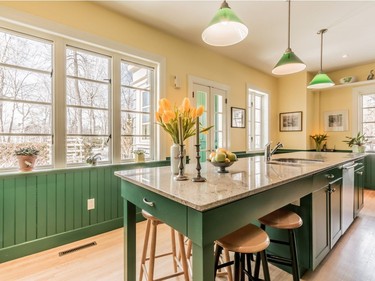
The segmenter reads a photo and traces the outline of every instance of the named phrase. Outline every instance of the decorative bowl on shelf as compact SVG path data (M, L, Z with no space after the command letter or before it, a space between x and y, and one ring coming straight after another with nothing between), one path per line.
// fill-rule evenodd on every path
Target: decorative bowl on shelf
M229 172L225 169L228 167L229 167L234 164L237 160L229 162L212 162L208 159L207 161L211 163L213 166L218 167L218 168L217 172L220 173L227 173Z
M344 77L340 79L340 83L343 84L351 83L356 81L356 77L352 76L346 76L348 77Z

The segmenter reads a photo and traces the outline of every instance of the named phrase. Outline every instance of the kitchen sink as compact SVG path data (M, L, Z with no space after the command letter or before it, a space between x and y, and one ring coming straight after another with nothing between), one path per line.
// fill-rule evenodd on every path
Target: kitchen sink
M321 163L325 161L322 159L313 159L295 158L275 158L268 162L268 163L273 164L308 164Z

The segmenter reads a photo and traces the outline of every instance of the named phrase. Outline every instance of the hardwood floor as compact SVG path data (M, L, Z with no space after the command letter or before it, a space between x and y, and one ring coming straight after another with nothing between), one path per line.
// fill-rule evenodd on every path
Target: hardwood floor
M84 281L89 280L108 280L112 281L123 280L123 272L122 229L113 231L39 253L5 263L0 264L0 281L21 280L29 281L74 280ZM307 272L301 279L307 281L375 281L375 190L365 190L365 206L359 216L331 252L314 272ZM166 252L169 248L169 228L161 224L158 236L158 252ZM271 265L271 281L287 281L292 280L291 275ZM139 262L143 241L145 223L138 223L137 230L137 259ZM170 258L166 257L161 259L156 268L157 273L169 273L170 265ZM95 241L97 245L74 252L60 257L57 253ZM179 277L171 280L179 281L184 279ZM226 280L222 276L219 280Z

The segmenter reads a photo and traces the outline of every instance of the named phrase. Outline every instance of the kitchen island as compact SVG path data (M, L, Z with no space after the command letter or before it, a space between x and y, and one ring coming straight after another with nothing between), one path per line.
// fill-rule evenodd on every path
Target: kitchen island
M124 202L124 280L136 280L135 230L136 218L136 206L147 211L190 238L193 243L193 281L203 280L207 281L214 280L213 242L217 239L272 211L312 193L318 189L317 185L313 184L314 176L349 162L363 158L365 154L341 153L297 152L286 154L274 155L272 159L283 158L308 159L313 161L303 161L299 163L282 163L274 161L266 163L263 156L241 159L228 169L229 173L225 174L217 174L217 168L209 163L202 163L201 175L207 178L207 182L195 183L190 180L179 182L174 180L169 167L151 168L142 168L114 173L122 179L121 192ZM186 166L185 173L190 179L196 176L195 163Z

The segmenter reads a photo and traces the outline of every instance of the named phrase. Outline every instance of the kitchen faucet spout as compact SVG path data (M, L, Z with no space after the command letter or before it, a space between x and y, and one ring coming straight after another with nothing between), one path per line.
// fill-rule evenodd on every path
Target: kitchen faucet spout
M265 154L266 162L270 162L271 160L272 155L280 148L284 147L283 146L281 142L278 142L274 148L272 150L271 147L271 142L267 144L266 143L265 150Z

